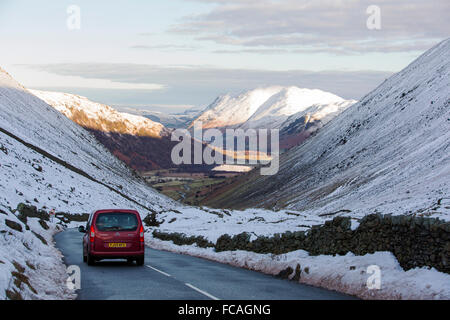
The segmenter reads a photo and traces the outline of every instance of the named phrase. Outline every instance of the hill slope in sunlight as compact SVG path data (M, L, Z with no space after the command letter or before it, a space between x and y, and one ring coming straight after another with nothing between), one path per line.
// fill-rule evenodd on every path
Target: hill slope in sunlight
M32 93L49 104L75 122L92 133L106 148L132 168L139 171L146 171L164 168L169 168L173 165L170 156L171 150L174 144L170 139L170 130L166 128L161 124L142 116L119 112L109 106L91 101L86 98L71 94L54 92L50 92L31 90Z

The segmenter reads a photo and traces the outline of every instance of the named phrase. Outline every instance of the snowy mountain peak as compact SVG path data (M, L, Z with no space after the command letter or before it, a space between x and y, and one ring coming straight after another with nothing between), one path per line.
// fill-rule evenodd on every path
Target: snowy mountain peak
M294 87L283 88L279 93L278 93L269 98L247 121L242 127L245 128L259 128L263 127L269 129L282 127L284 122L291 116L296 114L303 115L308 112L314 114L320 111L322 113L329 109L328 106L340 104L342 106L349 106L357 101L351 100L345 100L338 96L331 93L316 89L307 89ZM317 106L323 106L320 108ZM320 116L316 116L318 119Z
M229 94L218 97L191 125L192 126L197 121L203 122L203 128L223 127L236 126L241 124L248 120L258 109L262 105L273 95L281 91L284 87L274 86L273 87L259 88L242 93L234 96Z
M310 89L300 88L293 86L286 87L278 86L270 86L272 87L258 88L233 96L228 94L217 98L191 125L192 126L197 121L202 121L205 128L220 127L267 128L280 128L280 126L288 117L305 110L314 105L321 105L341 103L347 101L333 94L316 89ZM355 102L350 100L349 105Z

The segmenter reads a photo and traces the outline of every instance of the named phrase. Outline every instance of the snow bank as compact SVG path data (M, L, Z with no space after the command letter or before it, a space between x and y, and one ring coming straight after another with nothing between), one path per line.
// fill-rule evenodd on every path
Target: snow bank
M26 225L17 219L15 215L4 207L0 206L0 259L0 299L53 300L59 300L74 299L77 295L66 287L67 276L61 253L54 247L53 234L63 230L62 226L55 223L46 222L48 229L46 230L39 222L39 218L28 218L27 223L30 230L26 230ZM8 227L6 223L13 225L20 230Z

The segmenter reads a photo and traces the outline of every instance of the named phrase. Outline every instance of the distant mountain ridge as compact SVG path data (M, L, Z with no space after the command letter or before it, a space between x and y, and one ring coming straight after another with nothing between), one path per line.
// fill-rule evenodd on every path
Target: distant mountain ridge
M147 171L165 168L169 168L173 166L171 159L171 150L176 143L170 140L170 130L166 128L161 124L141 116L118 112L110 106L99 103L93 102L86 98L71 94L65 93L39 91L34 90L29 91L49 104L73 121L89 131L112 153L121 160L137 171Z
M178 128L186 128L196 117L201 111L196 109L188 109L181 113L165 113L158 111L143 111L142 116L154 121L158 122L166 126L164 127L177 129Z

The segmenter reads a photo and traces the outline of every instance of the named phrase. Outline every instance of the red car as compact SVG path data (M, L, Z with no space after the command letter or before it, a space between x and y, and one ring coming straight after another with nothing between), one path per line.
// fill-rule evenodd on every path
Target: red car
M131 264L134 260L141 267L144 263L145 250L144 237L144 228L139 213L134 210L125 210L112 209L108 210L99 210L92 213L89 217L86 227L80 226L79 231L86 234L83 237L83 261L88 263L88 265L94 265L96 261L104 259L127 259Z

